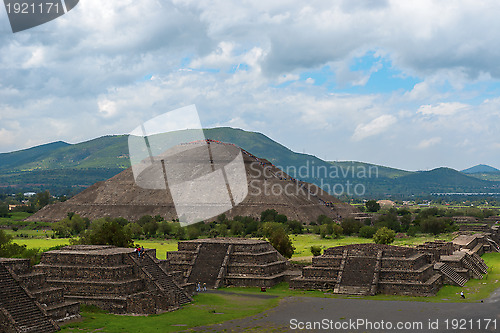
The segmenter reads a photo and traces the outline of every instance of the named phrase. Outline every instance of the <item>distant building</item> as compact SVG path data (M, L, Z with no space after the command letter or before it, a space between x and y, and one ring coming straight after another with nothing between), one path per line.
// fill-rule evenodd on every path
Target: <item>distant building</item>
M390 208L395 206L395 202L394 202L390 200L378 200L377 202L381 207L382 208Z

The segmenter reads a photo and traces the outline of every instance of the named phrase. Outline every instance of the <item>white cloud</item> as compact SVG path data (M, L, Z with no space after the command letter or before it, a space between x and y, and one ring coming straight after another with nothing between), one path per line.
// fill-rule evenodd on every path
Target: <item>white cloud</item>
M390 115L382 115L365 124L359 124L356 128L352 137L353 140L358 141L365 139L365 138L379 134L387 130L391 126L395 124L397 120L394 116Z
M440 103L436 105L422 105L417 112L423 115L449 116L456 114L456 113L464 110L470 106L462 103L456 102L450 102L448 103Z
M72 142L110 133L126 133L144 121L164 112L195 103L203 116L202 123L206 125L232 125L265 133L296 150L328 152L329 156L394 164L417 165L430 157L414 149L411 155L391 156L390 149L374 153L380 144L400 150L436 143L435 138L443 138L435 147L451 153L436 156L435 164L477 159L498 153L494 149L500 129L500 99L490 98L498 94L498 87L487 85L499 79L500 38L499 3L458 0L452 6L447 3L425 0L415 2L346 0L334 2L268 1L231 2L223 1L172 0L110 1L86 0L62 17L38 28L17 34L5 33L6 14L0 10L0 19L4 32L0 36L0 115L4 151L60 139ZM360 68L352 69L353 60L374 53L403 77L419 78L413 88L385 90L384 82L380 82L380 92L366 85L377 70L381 76L379 64L361 64ZM457 143L467 142L469 147L483 147L484 152L463 153ZM339 93L341 87L359 87L359 93ZM318 79L310 73L323 68L331 70ZM472 91L467 91L469 83L481 83ZM23 130L14 127L14 122L23 124ZM147 75L153 75L150 81L140 80ZM492 93L488 97L481 96L484 90Z
M434 146L440 143L442 139L439 137L432 137L434 138L425 139L421 141L420 142L417 146L417 148L421 149L430 148L428 147Z

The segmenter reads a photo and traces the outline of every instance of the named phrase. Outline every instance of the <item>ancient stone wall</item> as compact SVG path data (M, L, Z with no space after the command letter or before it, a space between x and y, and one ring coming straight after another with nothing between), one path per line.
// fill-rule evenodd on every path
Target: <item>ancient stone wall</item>
M47 282L52 286L64 289L66 299L96 306L115 313L141 313L152 314L175 309L192 300L175 281L174 276L168 272L168 263L162 263L156 259L156 251L149 249L140 257L131 249L108 246L69 246L62 249L43 253L40 265L36 266L37 271L47 275Z
M223 285L244 286L271 286L286 279L287 262L267 241L239 238L217 238L213 239L203 239L178 242L179 251L167 252L167 258L174 269L183 271L185 280L190 282L206 284L208 288L218 287Z

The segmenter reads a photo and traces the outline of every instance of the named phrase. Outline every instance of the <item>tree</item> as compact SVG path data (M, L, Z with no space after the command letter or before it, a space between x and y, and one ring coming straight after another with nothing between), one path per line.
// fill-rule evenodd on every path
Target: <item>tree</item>
M76 240L71 243L78 244L101 245L112 245L120 247L133 247L133 241L130 235L126 233L121 225L114 221L107 221L104 219L99 219L92 222L90 228L83 233L79 240Z
M190 225L186 228L187 230L187 238L191 240L196 239L200 236L200 232L196 225Z
M374 200L368 200L365 205L368 212L376 212L380 210L380 204L379 204Z
M345 235L350 235L354 233L357 233L362 226L361 222L356 220L353 218L345 218L341 223L342 228Z
M149 222L143 225L143 229L145 234L148 236L152 237L152 236L156 235L156 231L158 230L158 222L157 222L153 220L152 222Z
M140 217L138 221L137 219L137 223L142 227L148 223L153 222L154 222L154 218L150 215L145 215L141 217Z
M4 217L8 218L11 217L11 213L10 215L8 205L0 205L0 217Z
M39 207L37 208L42 208L50 203L50 195L49 191L43 191L45 192L40 192L36 194L36 205Z
M362 226L359 231L359 235L364 238L372 238L376 231L376 228L371 226Z
M286 258L291 258L293 254L295 249L289 236L286 232L284 228L279 228L274 230L268 240L275 249Z
M143 233L143 230L139 224L131 222L126 225L125 225L123 229L126 234L135 239L139 238Z
M286 225L289 232L295 234L302 234L303 232L303 226L301 222L299 221L293 220L291 220L286 222Z
M278 212L274 209L268 209L262 212L261 213L261 222L271 222L276 221L276 217L278 214Z
M378 229L376 233L373 236L374 242L378 244L390 244L394 242L395 238L395 232L392 230L386 227L381 227L383 228Z
M310 247L310 250L313 255L313 256L317 256L321 255L321 247L318 245L314 245Z

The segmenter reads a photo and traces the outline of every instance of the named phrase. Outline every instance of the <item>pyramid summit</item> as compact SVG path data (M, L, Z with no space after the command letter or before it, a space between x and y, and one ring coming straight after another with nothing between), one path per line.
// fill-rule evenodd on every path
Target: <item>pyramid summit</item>
M275 166L267 160L259 158L248 152L234 145L211 140L207 140L210 144L213 153L219 151L230 153L227 158L228 161L237 151L241 151L248 192L239 204L235 205L225 213L228 218L233 218L238 215L259 218L261 212L267 209L274 209L292 219L307 222L316 220L319 215L325 215L335 219L339 219L347 217L356 211L354 207L342 202L324 191L317 186L293 178ZM168 182L164 182L166 189L138 185L131 167L117 175L105 181L96 183L67 201L47 206L28 218L29 221L35 221L56 222L66 217L68 212L73 212L89 219L95 219L105 217L122 217L134 222L144 215L159 215L168 220L173 220L179 218ZM175 160L169 161L169 166L178 173L176 178L194 177L193 173L189 174L185 166L189 165L191 170L195 170L198 162L203 169L207 161L201 160L198 149L183 150L183 158L178 160L179 165L175 165ZM210 198L215 195L210 191L205 191L198 196L203 198L204 203L210 203ZM216 161L210 160L212 170L217 170L221 168L224 161ZM215 216L204 220L214 220Z

